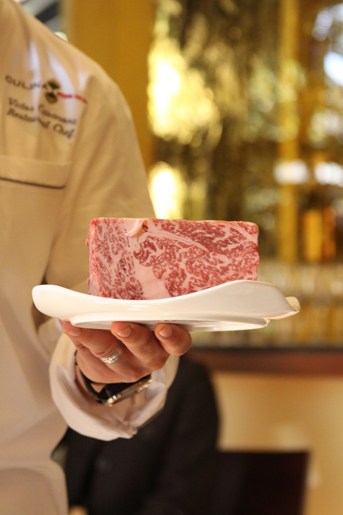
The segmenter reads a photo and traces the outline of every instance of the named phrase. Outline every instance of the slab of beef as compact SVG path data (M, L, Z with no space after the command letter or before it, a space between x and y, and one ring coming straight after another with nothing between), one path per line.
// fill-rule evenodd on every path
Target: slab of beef
M113 298L144 300L171 297L186 294L214 286L229 281L244 279L249 280L256 280L259 257L258 252L258 228L254 223L246 222L172 220L157 219L99 218L91 221L87 239L87 245L89 249L89 294Z

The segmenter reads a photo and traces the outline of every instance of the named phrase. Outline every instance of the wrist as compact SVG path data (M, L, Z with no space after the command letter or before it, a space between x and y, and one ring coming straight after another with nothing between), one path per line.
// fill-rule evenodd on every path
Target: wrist
M106 406L110 407L123 400L136 395L146 389L152 381L151 374L145 376L133 383L113 383L105 384L94 382L85 375L77 364L76 355L75 351L75 373L77 382L84 396Z
M75 379L79 389L83 395L85 397L89 400L94 400L94 398L86 387L85 383L82 376L82 372L77 363L76 361L75 363ZM95 389L100 391L105 385L106 384L94 383L93 384Z

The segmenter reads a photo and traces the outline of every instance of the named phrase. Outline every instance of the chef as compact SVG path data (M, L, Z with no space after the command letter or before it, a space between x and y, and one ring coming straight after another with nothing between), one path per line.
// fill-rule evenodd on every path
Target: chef
M187 352L191 342L189 334L176 325L159 324L153 332L140 325L114 322L110 332L76 328L66 321L48 320L33 307L31 292L35 285L47 283L60 285L76 291L86 291L88 267L85 240L90 219L100 216L151 217L152 210L146 187L144 171L129 111L120 91L99 66L24 12L14 0L0 0L1 83L0 88L1 127L0 132L0 351L1 355L0 462L0 515L59 515L68 512L62 471L50 459L51 452L63 434L67 424L80 433L106 440L122 437L129 438L163 406L167 388L173 379L177 365L177 356Z

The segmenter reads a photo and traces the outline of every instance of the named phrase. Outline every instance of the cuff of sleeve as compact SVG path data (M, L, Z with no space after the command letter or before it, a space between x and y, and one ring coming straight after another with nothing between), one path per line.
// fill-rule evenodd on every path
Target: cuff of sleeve
M164 368L152 373L153 380L149 388L134 397L122 401L112 407L103 406L91 400L87 400L80 391L75 379L74 356L74 347L66 335L62 335L55 349L50 366L50 380L52 396L56 405L69 426L80 433L90 437L106 440L114 439L119 437L126 438L132 437L140 427L162 409L165 401L167 390L174 378L177 370L178 358L170 357Z

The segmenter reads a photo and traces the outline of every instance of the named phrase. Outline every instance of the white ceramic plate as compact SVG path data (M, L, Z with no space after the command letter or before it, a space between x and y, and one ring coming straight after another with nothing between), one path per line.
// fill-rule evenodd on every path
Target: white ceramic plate
M70 321L74 326L102 329L108 329L113 321L128 321L140 323L152 327L158 322L174 322L182 325L191 331L230 331L252 329L264 327L272 320L283 318L296 314L300 308L298 300L293 297L284 297L278 288L269 283L245 280L228 282L202 291L176 297L154 300L127 300L103 298L73 291L56 285L40 285L33 288L32 294L34 303L38 310L49 316Z

